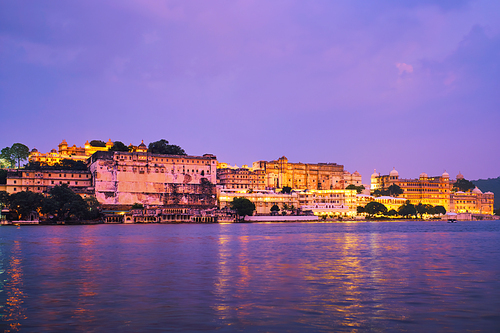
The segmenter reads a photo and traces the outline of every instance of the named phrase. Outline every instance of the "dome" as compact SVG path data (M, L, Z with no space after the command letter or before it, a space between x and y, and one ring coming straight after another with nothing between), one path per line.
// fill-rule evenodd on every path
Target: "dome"
M464 177L461 173L460 171L459 173L456 177L457 181L459 179L464 179Z
M371 176L371 178L375 178L380 176L379 175L376 171L376 169L374 169L374 172Z
M390 176L398 177L399 175L397 171L396 171L394 167L393 166L393 170L389 173L389 177Z
M353 175L356 176L361 176L359 172L357 171L355 171Z
M446 169L442 175L442 178L449 178L449 175L446 171Z
M31 151L31 153L35 153L39 151L35 148L34 147Z
M419 177L420 178L428 178L428 175L424 172L422 172Z
M107 148L108 146L111 147L114 145L112 141L111 140L110 138L106 144Z
M490 191L487 192L483 194L490 195L494 195L494 193Z
M481 194L482 194L482 191L476 186L472 191L472 193Z

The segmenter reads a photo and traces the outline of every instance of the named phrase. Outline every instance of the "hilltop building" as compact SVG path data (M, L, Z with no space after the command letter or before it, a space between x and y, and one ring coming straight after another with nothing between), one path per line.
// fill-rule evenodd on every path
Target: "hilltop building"
M137 202L149 206L179 206L193 208L211 208L216 206L216 156L209 154L201 156L173 155L152 154L147 152L96 152L88 161L97 200L104 205L132 205Z
M59 163L64 159L68 159L85 162L92 155L97 152L108 151L114 146L113 142L109 139L103 147L99 146L92 146L87 140L83 147L78 147L75 145L69 146L65 139L58 146L58 150L53 149L48 153L41 153L35 148L32 149L29 156L29 162L36 162L45 163L49 165L53 165ZM147 148L143 141L137 146L130 144L129 149L134 152L147 152Z

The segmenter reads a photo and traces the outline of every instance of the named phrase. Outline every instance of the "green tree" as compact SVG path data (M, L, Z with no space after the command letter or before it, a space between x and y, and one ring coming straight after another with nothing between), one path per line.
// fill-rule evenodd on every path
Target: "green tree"
M475 188L475 185L471 182L465 179L458 179L453 185L452 191L459 191L466 192Z
M415 216L417 213L417 212L414 205L409 202L411 201L407 200L405 203L398 208L398 214L405 217L411 216Z
M132 209L144 209L144 208L143 204L139 203L134 203L131 208Z
M15 160L12 155L11 149L10 147L6 147L2 149L0 154L0 158L2 161L2 166L13 168L15 167Z
M44 198L42 194L29 191L23 191L14 193L9 196L9 208L11 213L16 220L21 219L27 219L32 212L40 213L42 207L44 202Z
M391 216L396 216L398 214L396 210L392 209L386 213L388 214L386 215Z
M4 191L0 191L0 208L7 206L8 206L9 202L9 196L8 192Z
M442 215L446 214L446 210L444 206L439 205L434 207L435 211L435 214L439 214Z
M361 206L357 206L357 214L360 214L365 213L365 207Z
M170 145L168 141L163 139L148 144L148 151L155 154L180 155L187 155L184 150L180 147L176 145Z
M252 215L254 210L255 210L255 204L246 198L240 197L235 197L237 198L233 198L233 200L231 204L231 208L236 211L237 215L241 217L248 216L246 215L250 216Z
M19 143L14 143L10 148L6 147L1 150L1 157L5 162L11 166L9 167L14 167L17 160L17 166L19 169L21 161L27 160L29 156L29 148L23 144Z
M353 184L351 184L346 187L347 190L356 190L359 195L365 188L363 185L357 186Z
M500 208L496 208L498 209L494 210L494 214L498 216L500 216Z
M278 213L280 210L279 206L276 204L274 204L271 208L270 210L273 215L275 214L279 214Z
M110 148L110 151L116 151L125 152L129 152L130 150L131 149L122 142L120 141L116 141L114 142L113 143L113 147Z
M288 186L284 186L282 189L282 193L289 194L291 193L292 188Z
M55 220L61 221L78 220L84 219L88 217L88 208L87 204L83 198L76 194L69 188L67 184L63 184L60 186L56 186L49 191L49 197L45 201L43 207L43 212L53 216Z
M91 196L84 199L84 202L85 200L87 206L87 210L86 219L93 220L99 219L101 216L101 206L97 199L93 196Z
M365 212L371 216L371 217L378 214L383 214L387 213L387 209L386 206L381 203L374 201L370 202L365 206Z
M392 184L387 190L387 191L390 196L397 197L405 192L401 189L401 187L395 184Z
M90 140L90 145L94 147L106 147L106 143L104 141L98 140L92 140L91 142Z
M420 202L415 207L417 214L421 216L419 217L422 218L423 216L424 213L425 215L428 211L426 205L424 205Z
M0 170L0 184L6 184L7 176L7 170L1 169Z

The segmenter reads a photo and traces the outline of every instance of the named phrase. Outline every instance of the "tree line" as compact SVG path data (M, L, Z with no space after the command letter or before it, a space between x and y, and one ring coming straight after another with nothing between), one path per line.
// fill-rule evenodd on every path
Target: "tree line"
M82 198L81 196L75 193L66 184L56 186L49 190L47 197L42 194L29 191L23 191L11 194L4 191L0 191L0 206L8 208L11 220L27 220L34 213L45 216L48 221L59 221L74 222L84 220L92 220L100 218L101 214L101 208L99 203L95 197Z
M375 201L369 202L366 206L357 206L357 213L360 214L365 213L371 218L376 216L387 217L396 217L398 216L406 218L413 217L418 217L423 218L423 214L432 215L442 215L446 213L446 209L440 205L435 206L428 204L424 204L420 203L416 205L411 204L411 203L408 199L404 204L399 207L398 210L393 209L389 210L387 208L384 204Z

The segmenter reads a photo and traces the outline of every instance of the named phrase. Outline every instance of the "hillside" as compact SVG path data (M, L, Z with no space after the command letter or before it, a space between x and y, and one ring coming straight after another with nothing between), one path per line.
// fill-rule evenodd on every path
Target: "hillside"
M472 183L478 187L483 193L489 191L493 192L495 195L495 201L494 205L495 209L500 208L500 177L496 177L498 178L490 178L486 179L472 180Z

